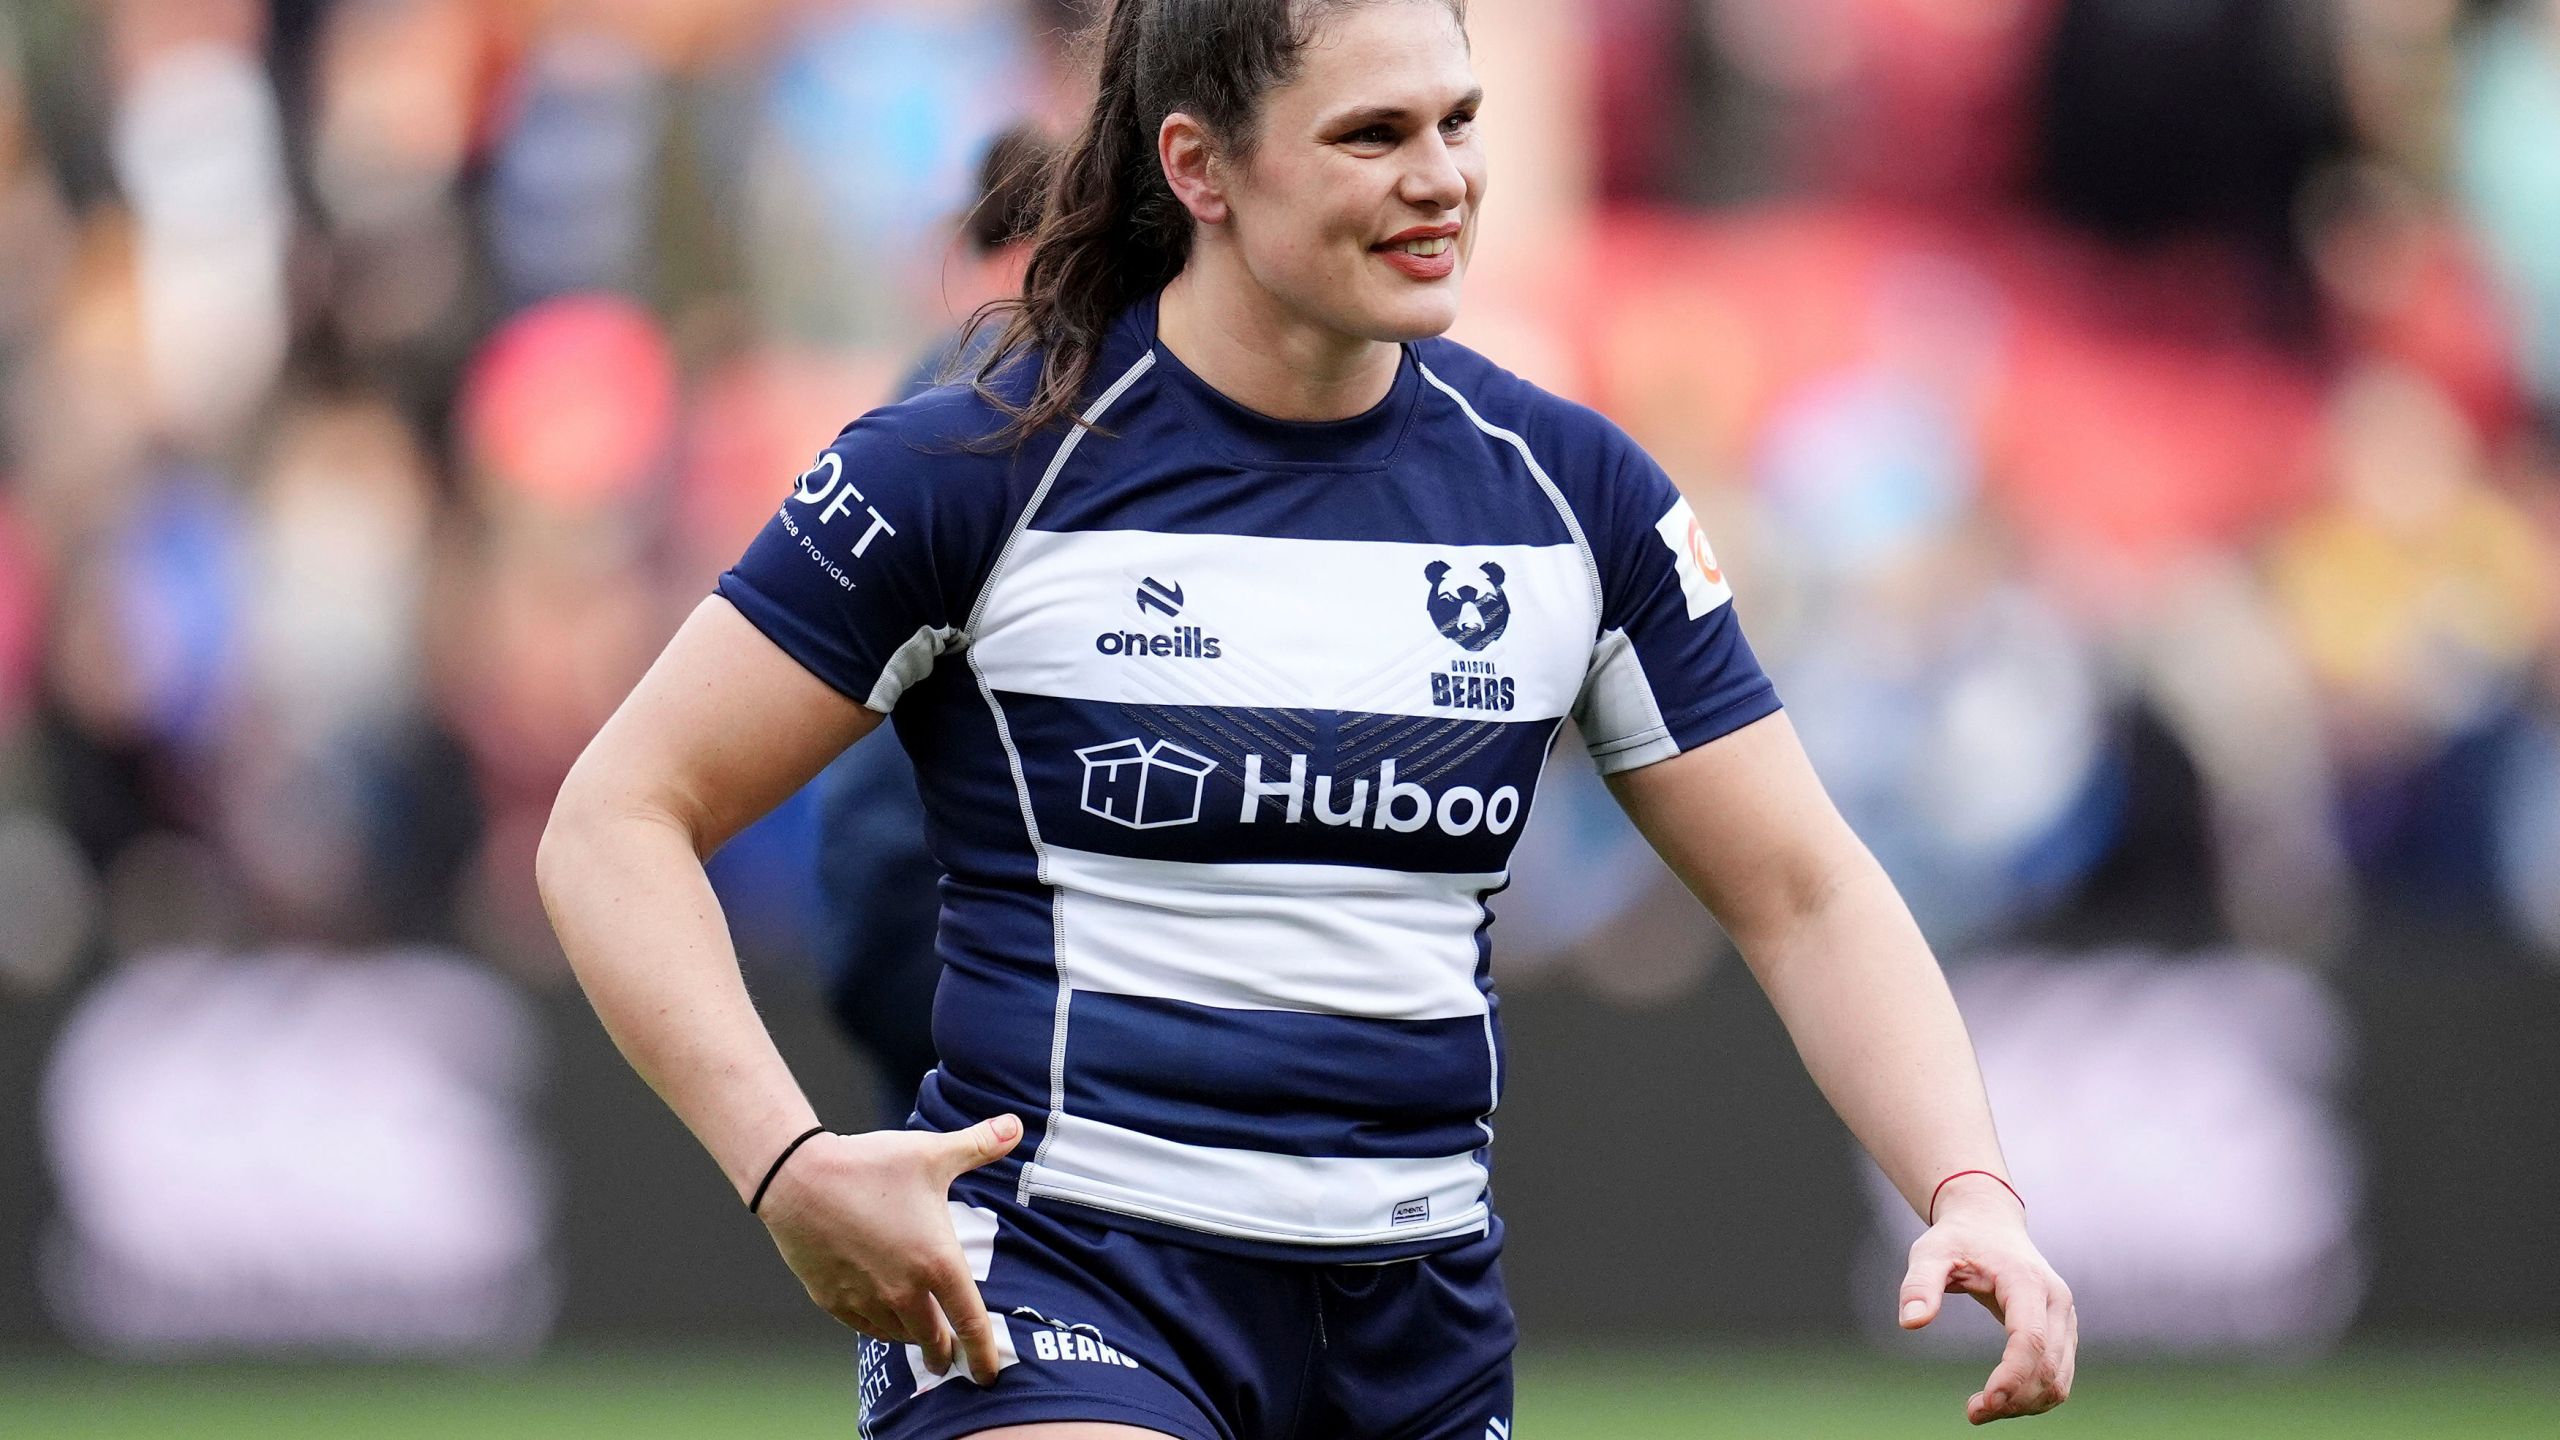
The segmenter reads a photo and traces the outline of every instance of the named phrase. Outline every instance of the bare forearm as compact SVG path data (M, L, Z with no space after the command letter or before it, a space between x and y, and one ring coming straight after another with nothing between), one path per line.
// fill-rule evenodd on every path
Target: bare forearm
M817 1121L748 997L721 909L688 837L674 822L637 815L563 810L545 833L538 866L544 901L568 958L591 1004L623 1055L707 1148L742 1197L760 1180L777 1147Z
M1836 1111L1916 1211L1924 1209L1937 1182L1959 1170L1986 1169L2006 1175L1976 1057L1944 977L1888 877L1861 848L1816 901L1771 934L1745 946L1749 962L1793 1039L1810 1074Z
M1915 1210L1926 1210L1941 1180L1969 1169L2006 1176L1977 1063L1945 980L1889 878L1831 804L1782 711L1693 750L1611 776L1613 790L1669 866L1726 925L1780 1015L1811 1074L1834 1108ZM2028 1238L2018 1200L1996 1180L1972 1175L1947 1185L1898 1293L1900 1322L1909 1329L1929 1324L1943 1294L1960 1289L1983 1299L2010 1331L2002 1362L1966 1407L1973 1424L2047 1410L2067 1396L2073 1376L2077 1321L2068 1289Z

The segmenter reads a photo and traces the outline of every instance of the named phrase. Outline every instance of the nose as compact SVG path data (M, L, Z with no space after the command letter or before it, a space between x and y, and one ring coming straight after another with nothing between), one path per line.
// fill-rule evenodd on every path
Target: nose
M1420 209L1443 212L1458 209L1467 195L1466 179L1447 136L1433 129L1411 151L1413 158L1400 179L1399 198Z

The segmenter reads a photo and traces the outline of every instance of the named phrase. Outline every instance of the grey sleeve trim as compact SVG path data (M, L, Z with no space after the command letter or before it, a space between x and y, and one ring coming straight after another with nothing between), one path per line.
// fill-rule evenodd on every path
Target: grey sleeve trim
M1598 772L1604 776L1639 768L1671 758L1680 753L1680 746L1667 730L1655 735L1633 739L1624 743L1618 748L1606 750L1594 749L1591 754Z
M920 628L888 658L870 692L863 702L867 707L885 714L892 710L907 687L929 674L940 654L955 647L953 641L963 633L952 627L925 626Z
M1637 767L1673 756L1678 750L1632 642L1623 629L1606 630L1594 649L1573 715L1594 761L1603 775Z

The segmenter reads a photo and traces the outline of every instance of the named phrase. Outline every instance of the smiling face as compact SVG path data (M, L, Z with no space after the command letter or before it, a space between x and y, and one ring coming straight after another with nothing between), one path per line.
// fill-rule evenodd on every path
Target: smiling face
M1352 339L1398 342L1435 336L1453 325L1486 179L1485 159L1473 126L1480 95L1459 21L1440 0L1386 0L1337 8L1322 21L1297 78L1265 95L1252 148L1239 162L1221 165L1225 238L1244 270L1279 311L1302 324Z

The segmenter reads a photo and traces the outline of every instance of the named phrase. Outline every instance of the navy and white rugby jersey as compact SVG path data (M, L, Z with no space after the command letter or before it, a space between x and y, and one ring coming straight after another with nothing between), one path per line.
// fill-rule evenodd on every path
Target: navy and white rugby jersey
M964 387L946 387L864 415L822 453L718 590L781 648L842 693L888 713L915 760L944 884L935 1038L942 1060L917 1103L921 1123L947 1131L1004 1111L1023 1116L1029 1135L995 1173L1027 1204L1074 1202L1128 1225L1248 1254L1384 1259L1447 1247L1487 1229L1489 1147L1503 1070L1484 907L1530 814L1543 758L1569 715L1604 772L1661 760L1769 714L1779 705L1733 618L1729 594L1685 500L1617 427L1443 340L1407 345L1392 392L1367 414L1334 423L1275 422L1228 401L1156 342L1152 300L1114 325L1083 414L1099 426L988 456L961 448L1003 418Z

